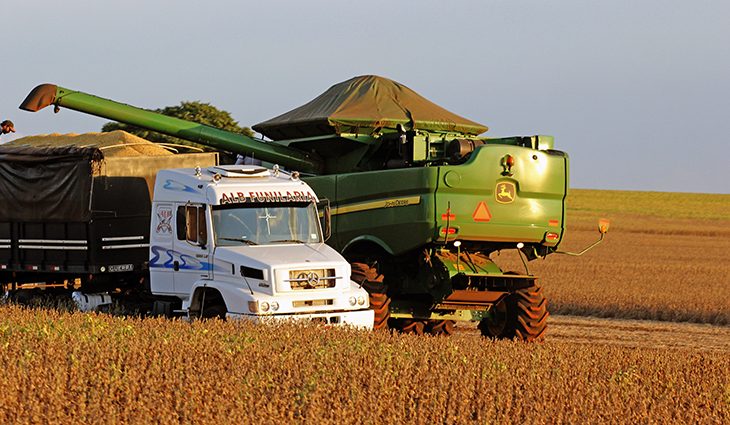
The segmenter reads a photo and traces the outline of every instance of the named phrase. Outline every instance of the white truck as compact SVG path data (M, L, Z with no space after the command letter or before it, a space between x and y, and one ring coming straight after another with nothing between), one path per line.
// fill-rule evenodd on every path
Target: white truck
M265 317L317 319L330 324L345 324L366 328L373 327L373 311L369 309L367 292L350 280L350 266L341 255L325 243L316 204L318 200L313 190L294 173L290 174L256 166L234 165L205 168L164 170L159 172L154 193L150 243L150 284L153 295L179 297L182 301L182 309L192 316L226 316L259 320ZM325 222L329 221L328 214L323 212Z
M240 318L256 320L305 319L372 329L373 319L367 292L350 280L350 264L325 242L329 221L328 207L318 212L316 193L296 174L255 166L218 166L215 154L189 154L149 157L107 157L96 147L4 147L0 147L0 201L5 206L0 209L0 284L17 298L30 293L71 293L81 308L92 308L111 301L155 314Z

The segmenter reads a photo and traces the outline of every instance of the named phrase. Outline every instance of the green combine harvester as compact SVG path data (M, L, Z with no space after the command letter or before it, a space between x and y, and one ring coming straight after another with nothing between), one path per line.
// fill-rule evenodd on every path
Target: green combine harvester
M327 242L346 257L352 266L352 279L368 290L377 328L394 328L405 332L451 334L456 321L477 321L483 336L531 341L542 339L547 326L548 304L535 276L527 272L526 261L556 253L565 233L565 199L568 191L569 155L554 148L552 136L492 138L479 137L488 128L447 111L395 81L375 76L360 76L335 85L309 103L252 127L269 140L257 139L174 118L51 84L36 86L20 107L35 112L47 106L63 107L155 131L297 170L318 195L331 201L332 238ZM501 250L517 250L525 265L524 273L503 271L489 256ZM609 224L600 223L601 241Z

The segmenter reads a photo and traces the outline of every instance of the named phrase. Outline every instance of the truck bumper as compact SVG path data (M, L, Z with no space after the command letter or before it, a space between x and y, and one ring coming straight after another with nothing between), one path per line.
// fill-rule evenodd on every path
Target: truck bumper
M374 311L370 309L363 310L313 313L301 314L256 315L246 314L228 313L227 318L249 320L260 323L268 323L273 321L290 320L306 320L318 322L331 325L346 325L362 329L372 329L374 321Z

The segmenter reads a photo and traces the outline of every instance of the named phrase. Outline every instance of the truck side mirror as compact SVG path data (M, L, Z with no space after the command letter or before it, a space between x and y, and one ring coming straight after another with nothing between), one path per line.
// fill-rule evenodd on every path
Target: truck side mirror
M330 204L328 199L322 199L318 202L317 206L320 216L320 220L323 233L325 243L331 236L332 231L331 228L331 211Z

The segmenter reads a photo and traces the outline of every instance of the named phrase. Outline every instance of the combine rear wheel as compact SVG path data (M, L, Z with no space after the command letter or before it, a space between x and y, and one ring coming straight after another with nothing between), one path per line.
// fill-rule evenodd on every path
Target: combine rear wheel
M430 320L427 327L428 332L434 335L440 335L449 336L453 334L455 326L455 321L451 320Z
M482 320L478 326L482 334L487 337L503 339L517 339L529 342L543 340L547 325L547 319L549 315L547 308L547 301L540 286L535 286L518 290L494 307L491 316Z
M383 275L378 273L376 268L364 263L355 262L351 264L352 273L351 279L362 286L368 292L369 296L370 307L374 312L374 329L387 329L390 315L390 299L387 293L387 289L383 281Z

